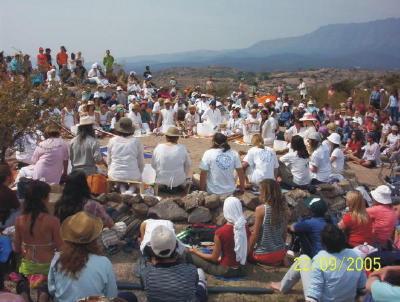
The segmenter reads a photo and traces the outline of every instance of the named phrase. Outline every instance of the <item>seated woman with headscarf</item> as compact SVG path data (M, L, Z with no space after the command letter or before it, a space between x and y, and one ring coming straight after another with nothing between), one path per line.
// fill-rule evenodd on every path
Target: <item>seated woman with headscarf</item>
M98 64L99 63L94 63L88 73L88 81L91 83L96 83L97 85L106 86L110 83L108 81L105 77L103 72Z
M197 267L201 268L207 273L212 275L228 277L235 277L244 276L245 273L243 267L246 263L248 245L248 241L250 237L250 232L246 224L246 220L243 214L242 205L239 199L235 197L228 197L224 202L223 213L227 223L221 227L215 232L214 243L212 254L206 254L200 251L195 248L191 248L189 251L191 254L189 258Z

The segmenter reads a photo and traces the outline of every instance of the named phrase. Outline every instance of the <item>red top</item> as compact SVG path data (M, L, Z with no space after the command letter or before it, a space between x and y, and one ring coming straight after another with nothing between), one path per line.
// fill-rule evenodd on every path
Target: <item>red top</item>
M356 152L356 154L355 155L360 158L361 158L361 154L362 142L360 141L356 141L350 140L348 143L348 147L352 152Z
M366 242L370 244L374 243L373 242L372 227L372 221L370 220L366 223L360 224L352 218L351 213L346 213L343 217L343 223L346 229L348 236L348 244L353 247L364 244Z
M237 267L241 264L236 261L236 254L234 250L235 245L234 240L233 225L229 224L225 224L217 230L215 234L218 235L221 242L221 251L222 255L219 264L223 266L230 267ZM250 232L246 224L246 229L247 237L250 238Z
M57 64L62 65L67 64L68 58L68 54L64 52L60 52L57 54L56 61L57 59Z
M40 66L47 66L48 62L47 60L47 56L44 54L40 54L40 52L37 56L37 65Z

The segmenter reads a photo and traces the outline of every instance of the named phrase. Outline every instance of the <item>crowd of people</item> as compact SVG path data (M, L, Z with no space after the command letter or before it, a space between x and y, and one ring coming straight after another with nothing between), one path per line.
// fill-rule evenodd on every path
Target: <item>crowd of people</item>
M199 190L224 197L223 213L226 223L216 230L211 254L194 247L185 247L176 236L172 221L150 219L143 222L140 231L140 249L143 262L138 273L149 301L207 301L207 285L205 273L226 278L241 278L246 276L246 268L251 263L291 267L280 282L272 282L268 287L285 294L301 279L306 301L353 301L360 295L369 295L373 301L395 301L399 296L400 250L400 207L394 203L391 186L382 185L369 192L363 187L347 193L345 211L338 220L331 216L327 202L316 195L303 200L309 214L293 224L289 224L290 210L281 190L299 188L315 194L318 185L339 182L345 178L345 161L371 169L382 165L382 160L395 160L400 148L398 90L387 93L383 88L375 87L369 99L355 104L351 96L336 109L327 104L320 106L308 96L306 83L301 78L297 92L288 94L283 85L279 85L271 98L263 98L260 91L249 89L243 83L226 98L216 98L214 81L210 76L203 89L199 86L183 91L175 78L171 77L168 87L158 87L148 65L142 77L132 70L126 79L115 77L115 60L108 49L102 63L105 69L95 62L87 73L81 52L69 53L63 45L53 63L50 49L39 48L37 68L33 68L28 55L0 56L0 81L12 81L19 77L36 85L51 86L55 81L67 86L70 92L65 108L50 108L46 113L53 122L44 128L27 131L15 145L19 174L14 181L11 167L5 163L0 166L0 228L3 232L4 245L12 241L12 248L0 250L19 257L17 272L8 277L16 282L17 296L3 291L3 269L0 281L0 301L30 301L30 288L38 289L38 301L75 301L88 296L119 297L128 301L137 301L132 293L119 292L111 263L101 249L111 247L109 235L115 236L117 245L127 226L116 220L111 211L91 193L86 177L100 174L99 165L107 168L106 175L116 183L114 189L123 194L134 194L144 172L144 147L139 137L150 135L165 135L165 143L159 143L152 153L151 166L155 173L155 183L167 193L179 191L193 183L192 160L186 145L179 143L180 138L212 136L211 145L200 160ZM259 194L260 205L256 208L254 227L248 228L239 196L247 190ZM63 183L63 192L52 214L48 209L51 185ZM378 266L349 270L356 259L375 259ZM239 154L229 143L235 140L252 146L245 155ZM105 135L113 136L108 142L106 155L101 151L99 137ZM321 264L328 260L342 264L326 270ZM275 152L277 142L284 144L282 157ZM62 132L74 136L68 144L61 136ZM17 193L9 188L16 182Z

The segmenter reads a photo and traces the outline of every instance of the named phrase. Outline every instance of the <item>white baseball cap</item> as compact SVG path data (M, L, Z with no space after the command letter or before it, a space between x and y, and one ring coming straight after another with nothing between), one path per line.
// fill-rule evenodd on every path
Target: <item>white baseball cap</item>
M171 256L176 249L177 243L176 236L172 230L163 225L159 225L152 231L150 241L150 246L152 250L157 257L163 258L167 258Z

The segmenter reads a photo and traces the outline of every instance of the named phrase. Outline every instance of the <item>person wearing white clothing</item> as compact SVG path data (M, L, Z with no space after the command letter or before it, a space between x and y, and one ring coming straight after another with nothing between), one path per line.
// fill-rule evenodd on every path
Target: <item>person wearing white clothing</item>
M203 155L200 165L201 172L200 175L200 190L209 192L209 193L221 195L226 194L231 194L236 190L236 185L234 172L236 171L239 178L240 186L240 190L244 192L245 179L242 167L238 153L230 149L226 136L220 133L216 133L213 137L212 148L206 151Z
M190 105L189 108L189 112L186 113L185 118L185 125L189 135L193 135L197 134L197 124L200 123L200 117L198 113L196 111L196 106L194 105Z
M167 143L159 144L154 150L151 164L156 173L156 178L155 183L166 186L171 189L185 184L191 179L191 161L187 150L185 146L177 143L180 135L179 130L175 127L170 127L165 134L166 136Z
M115 180L121 181L120 187L121 193L125 193L126 189L123 183L125 181L141 181L142 174L144 167L144 152L142 143L131 135L135 132L131 119L123 117L115 124L115 130L122 136L116 136L110 139L107 149L108 153L107 157L108 171L108 177ZM134 187L130 185L128 193L133 193Z
M239 110L236 109L232 111L232 116L229 120L227 126L227 133L229 137L229 135L242 134L243 132L243 121L240 117Z
M162 132L166 132L170 126L175 126L175 114L172 108L171 107L171 101L167 98L164 103L165 107L164 109L161 109L157 123L157 128Z
M245 126L247 133L252 134L261 132L260 131L260 120L258 116L257 115L258 112L257 109L253 109L250 111L250 115L246 118L245 122Z
M342 173L344 169L344 156L343 152L340 148L341 139L339 134L337 133L332 133L327 139L331 147L331 153L330 160L332 167L332 173L337 174L342 174Z
M307 150L302 137L298 135L294 135L291 140L291 149L294 151L291 151L281 157L280 160L282 162L288 167L293 176L293 181L296 185L301 186L305 186L309 185L311 180L311 176L309 168L309 154Z
M203 122L206 122L210 123L213 127L214 128L219 128L219 127L222 122L222 116L220 110L216 108L216 101L212 100L214 101L211 101L209 107L204 113L201 118Z
M99 66L98 63L94 63L88 73L88 80L92 83L96 83L97 85L106 86L110 83L108 81L104 76L104 75Z
M320 144L321 138L320 133L315 132L308 135L308 142L310 146L311 150L313 150L310 160L310 168L312 179L312 184L325 183L329 182L329 177L331 173L330 152L329 148L324 144Z
M305 83L302 78L301 80L300 78L300 83L297 88L299 90L299 94L302 100L303 98L303 101L306 97L307 93L307 88Z
M270 148L265 148L262 138L260 134L254 134L251 142L254 147L250 148L247 154L244 158L242 164L244 169L247 169L246 174L248 175L250 183L258 185L263 181L269 179L275 180L278 172L279 164L276 154Z
M207 100L206 95L202 94L201 97L201 98L196 99L195 104L197 111L200 115L200 116L204 114L204 113L208 108L208 104Z
M272 147L274 141L276 137L276 131L278 127L276 120L271 116L269 116L263 124L261 130L262 128L262 132L261 133L264 140L265 145L268 146Z
M128 113L127 117L131 119L134 127L135 127L135 131L139 131L139 134L143 133L147 133L147 134L151 132L148 123L143 123L140 111L140 105L137 103L136 103L132 106L132 110Z

